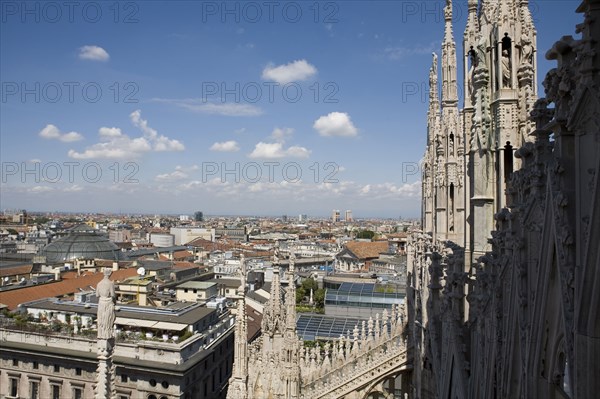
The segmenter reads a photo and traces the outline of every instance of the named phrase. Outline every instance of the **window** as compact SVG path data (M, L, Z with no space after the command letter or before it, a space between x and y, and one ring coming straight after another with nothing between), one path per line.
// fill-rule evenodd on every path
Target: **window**
M125 374L121 374L121 382L125 383L128 382L128 376Z
M12 360L12 365L16 367L19 365L19 360L14 358Z
M82 369L80 368L76 368L76 370L75 371L77 376L81 376L82 374Z
M60 385L53 384L51 387L52 399L61 399L60 396Z
M9 388L10 396L13 397L18 397L18 391L19 379L17 378L10 378L9 381Z
M36 361L34 361L32 366L34 370L35 369L38 369L39 367L39 363Z
M163 381L161 384L163 388L167 389L169 387L169 383L167 381Z
M149 384L153 387L155 387L157 383L155 379L151 379L149 382Z
M83 397L83 392L82 388L80 388L76 387L78 388L73 388L73 399L82 399Z
M39 382L37 381L31 381L30 384L30 398L33 399L39 399Z
M60 373L60 366L56 364L54 364L54 372L58 373L59 371Z
M151 394L151 395L148 396L148 399L157 399L157 397L156 396Z

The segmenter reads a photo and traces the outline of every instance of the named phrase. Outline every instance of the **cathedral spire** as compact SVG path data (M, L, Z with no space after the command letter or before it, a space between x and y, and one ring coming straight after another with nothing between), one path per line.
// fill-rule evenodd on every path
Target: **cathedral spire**
M270 298L264 310L262 325L262 332L265 337L272 336L277 333L281 333L283 328L282 321L283 321L282 316L281 289L280 280L280 267L278 263L273 265L273 276L271 286Z
M468 7L467 22L464 35L465 41L474 39L475 36L478 30L478 25L477 12L478 4L477 0L468 0ZM474 46L474 43L470 44Z
M286 331L296 331L296 298L295 275L295 254L292 252L289 259L289 264L288 285L285 302L286 306Z
M440 107L438 91L438 57L436 53L432 53L432 65L429 74L429 99L428 122L428 144L432 142L435 139L434 134L435 128L440 111Z
M445 31L442 46L442 107L453 107L458 105L457 84L457 71L456 48L453 36L452 27L452 0L446 0L446 5L444 10L445 24Z
M283 376L285 388L285 393L284 397L287 399L298 399L300 392L300 378L301 372L299 364L300 347L298 337L296 333L296 297L295 274L295 255L292 250L289 259L288 284L285 301L286 309L286 316L284 342L283 346L284 350Z
M477 16L478 0L468 0L468 7L467 22L463 38L464 66L464 108L472 108L473 104L473 82L474 72L478 62L478 57L476 48L477 44L477 33L479 29L479 25Z
M230 379L227 399L246 399L248 395L247 389L248 369L247 317L246 312L245 294L246 278L246 268L245 259L242 253L240 260L241 284L237 291L237 303L236 324L234 334L234 358L232 374Z

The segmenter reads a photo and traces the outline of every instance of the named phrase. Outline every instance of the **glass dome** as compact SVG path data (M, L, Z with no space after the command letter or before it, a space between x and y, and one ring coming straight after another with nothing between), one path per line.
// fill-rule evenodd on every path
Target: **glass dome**
M46 257L46 262L50 264L67 262L77 259L100 259L119 260L121 255L119 247L108 239L105 234L84 224L75 227L69 230L69 234L45 246L40 252L41 255Z

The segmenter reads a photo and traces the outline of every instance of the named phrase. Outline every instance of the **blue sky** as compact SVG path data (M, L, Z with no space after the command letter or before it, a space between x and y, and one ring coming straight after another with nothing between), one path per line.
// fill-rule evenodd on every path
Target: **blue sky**
M441 52L444 1L198 2L189 1L91 2L20 2L2 0L0 36L0 156L2 163L0 207L45 211L176 213L263 215L329 215L332 209L352 209L355 217L417 217L420 212L420 174L416 167L424 151L428 70L432 51ZM572 34L581 17L574 13L577 1L529 1L538 33L539 82L552 64L542 57L548 48L563 35ZM467 0L454 2L454 32L460 55Z

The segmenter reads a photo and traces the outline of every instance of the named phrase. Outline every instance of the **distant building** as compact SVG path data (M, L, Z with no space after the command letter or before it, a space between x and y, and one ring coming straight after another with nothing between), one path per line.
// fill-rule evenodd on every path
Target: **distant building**
M306 214L300 214L298 217L298 221L300 222L304 222L308 220L308 218Z
M113 358L115 399L145 398L222 398L232 369L233 353L233 317L228 311L222 312L195 304L179 303L163 308L142 308L120 305L115 322L116 343ZM79 302L73 301L43 300L24 304L23 309L35 320L18 326L13 319L3 319L0 333L3 339L0 355L0 397L13 398L93 398L98 365L97 357L98 345L94 328L96 324L97 304L80 298Z
M362 319L375 318L377 313L381 313L385 309L391 309L393 305L399 305L403 303L406 295L404 286L392 284L362 283L345 282L334 288L329 288L326 293L325 300L325 315L337 317L350 317Z
M124 229L119 229L117 230L110 230L109 233L109 240L116 243L119 242L130 242L132 238L131 231L132 230Z
M213 282L197 281L189 281L176 286L176 298L178 301L195 302L201 301L205 302L212 298L217 296L218 292L217 284Z
M180 215L179 218L180 221L189 221L190 219L189 215Z
M151 233L150 236L150 243L151 243L156 247L167 247L174 246L175 244L175 237L173 234L159 233Z
M332 222L335 223L340 221L340 210L333 210L332 213Z
M193 240L198 238L202 238L210 241L214 241L215 235L215 230L211 229L195 227L171 227L170 232L174 237L175 245L184 245Z
M204 221L203 212L199 211L196 211L194 215L194 221L198 222L202 222Z
M353 220L352 211L350 210L346 210L345 213L345 221L348 222L352 222Z
M351 272L366 269L368 269L372 261L379 258L381 253L389 253L389 245L387 241L365 242L354 241L352 242L348 242L340 252L336 255L335 268L338 270L347 271Z
M222 227L214 229L214 233L216 238L226 238L230 240L242 241L246 242L248 239L247 231L245 227Z
M105 234L85 224L81 224L70 229L67 235L56 240L47 245L40 251L40 255L45 256L47 264L57 264L72 261L76 259L104 259L119 260L121 256L121 251Z

